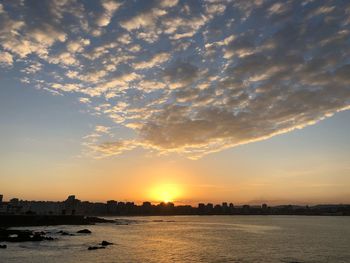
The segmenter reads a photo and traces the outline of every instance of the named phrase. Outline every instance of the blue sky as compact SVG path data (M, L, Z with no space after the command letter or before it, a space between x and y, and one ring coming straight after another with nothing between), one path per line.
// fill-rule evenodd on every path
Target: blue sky
M7 193L20 193L10 182L12 176L32 178L33 183L40 181L37 164L44 163L45 171L52 171L52 180L59 182L62 163L66 167L63 174L73 177L77 185L86 169L71 170L71 165L94 163L93 171L102 165L110 168L119 163L146 162L175 163L189 170L193 180L201 180L198 176L207 165L211 167L201 179L215 186L215 180L231 182L232 177L240 181L255 177L258 171L248 165L260 167L259 181L273 181L272 174L286 175L285 181L277 179L274 188L288 183L288 173L305 173L305 186L319 179L324 192L330 191L333 200L349 200L349 192L339 186L339 198L335 193L336 183L330 183L329 178L348 184L349 166L345 163L349 158L349 147L350 67L349 61L350 43L350 6L348 1L209 1L108 1L5 1L0 1L0 86L2 183L7 186ZM239 197L241 201L267 198L289 199L281 194L269 195L262 191ZM133 173L126 164L121 178ZM322 193L315 193L309 200L322 200ZM232 166L237 159L242 160L238 169ZM242 176L231 176L235 168ZM221 194L214 192L212 199L219 198ZM319 161L321 168L314 168ZM92 196L97 199L105 197Z

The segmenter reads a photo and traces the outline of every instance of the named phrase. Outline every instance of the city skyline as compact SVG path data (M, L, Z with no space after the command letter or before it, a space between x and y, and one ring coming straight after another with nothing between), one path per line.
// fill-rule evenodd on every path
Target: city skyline
M177 204L215 203L227 200L240 204L295 204L350 203L350 30L350 4L346 1L193 1L179 0L125 1L103 0L29 1L0 1L0 192L7 198L11 196L29 200L59 200L72 192L84 200L98 201L119 200L170 202Z
M84 201L77 199L75 195L69 195L67 199L63 201L34 201L20 200L17 198L13 198L8 202L2 202L2 195L0 195L0 214L6 222L5 224L11 225L11 215L21 219L25 222L27 218L37 218L51 216L56 217L57 219L66 217L107 216L117 215L126 216L185 215L320 215L327 216L331 215L342 216L350 215L350 204L320 204L311 206L307 205L286 204L277 206L271 206L265 203L252 205L248 204L238 205L231 202L213 203L199 203L195 205L185 204L175 204L171 202L161 202L156 204L148 201L145 201L139 204L132 202L125 202L113 200L109 200L105 202L96 202Z

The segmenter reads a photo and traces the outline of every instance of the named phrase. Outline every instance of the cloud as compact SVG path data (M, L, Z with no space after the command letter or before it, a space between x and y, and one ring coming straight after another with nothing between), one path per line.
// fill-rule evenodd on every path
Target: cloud
M24 34L26 35L21 35L21 29L25 27L23 21L16 21L6 20L4 26L5 27L1 30L0 37L1 44L4 49L15 54L20 57L23 58L32 53L35 53L42 57L46 57L48 53L48 48L57 41L64 42L66 38L65 33L58 31L49 25L43 25L42 27L29 30Z
M160 0L159 2L160 6L165 8L169 7L173 7L177 5L178 4L178 0Z
M101 3L102 6L104 10L102 14L100 14L96 20L97 25L101 26L102 27L109 25L113 15L118 9L122 4L117 2L113 0L102 0Z
M165 10L157 8L152 8L152 9L142 12L131 18L120 23L122 27L129 31L135 30L141 28L155 27L155 25L157 21L157 19L163 16L167 13Z
M88 4L84 1L43 1L38 4L28 1L23 3L8 1L0 4L0 65L17 74L26 74L18 77L24 82L32 84L37 88L57 94L73 93L88 112L103 120L114 123L114 127L97 126L83 141L84 145L96 155L110 156L138 148L142 148L161 153L178 153L195 159L207 154L246 143L250 143L312 125L341 111L348 110L350 103L350 34L349 25L350 4L345 1L279 1L275 0L227 1L213 0L200 2L188 1L128 1L120 2L107 0ZM131 133L119 134L120 129L127 129Z
M97 157L105 157L118 155L126 151L130 151L138 146L138 142L131 140L118 140L120 141L108 142L103 143L96 145L91 145L91 148L95 153Z
M67 50L72 53L81 52L84 50L84 47L90 44L90 40L88 39L79 39L77 40L71 41L67 43Z
M208 17L207 17L203 15L199 15L201 16L196 16L187 18L177 17L168 19L163 22L165 26L165 33L170 34L171 34L170 39L177 40L184 38L188 38L194 36L201 27L208 21Z
M58 42L66 42L68 31L74 31L78 26L83 31L87 29L88 24L84 15L84 9L82 5L76 1L72 0L62 1L52 1L42 0L38 5L26 3L22 3L17 1L9 2L1 6L0 19L0 46L7 51L12 53L21 58L24 58L31 54L35 54L44 60L48 57L51 47ZM62 20L71 21L63 26Z
M95 131L99 133L107 133L107 134L109 133L111 128L109 127L104 126L100 125L99 125L95 127Z
M194 65L188 62L179 60L177 61L167 67L164 71L164 78L169 84L170 88L175 88L182 87L186 85L190 85L197 78L199 69Z
M91 103L91 100L90 99L85 97L81 97L80 99L79 97L79 102L86 104Z
M36 61L34 61L34 62L24 69L22 70L21 71L27 74L35 74L37 72L41 71L41 70L43 66L42 64Z
M57 83L53 83L52 82L51 87L54 91L61 92L59 91L66 92L80 92L81 90L81 85L77 84L70 83L64 84Z
M162 82L155 81L149 80L142 80L137 84L138 88L145 92L157 90L161 90L165 88L166 86L167 85Z
M93 88L89 88L83 91L85 93L91 96L92 97L100 96L104 94L108 96L108 92L121 92L129 88L129 84L132 82L137 80L141 78L141 75L140 75L133 72L131 73L126 73L119 76L113 78L98 85Z
M158 66L163 63L170 59L170 54L163 52L164 53L159 53L150 58L148 61L140 61L136 63L133 65L135 69L142 69L153 68L154 66Z
M12 66L13 62L13 56L8 52L0 52L0 65L3 66L7 67L8 66Z

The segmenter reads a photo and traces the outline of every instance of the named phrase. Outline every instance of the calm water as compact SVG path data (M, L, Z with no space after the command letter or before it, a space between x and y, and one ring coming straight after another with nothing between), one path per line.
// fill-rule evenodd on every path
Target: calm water
M102 224L88 227L93 233L89 235L77 236L58 236L59 240L53 241L22 243L9 243L7 249L0 250L0 262L163 262L296 262L350 262L350 217L311 217L289 216L180 216L178 217L138 217L139 223L127 225ZM29 229L51 231L56 232L62 230L73 232L86 227L82 226L56 226L54 227L37 227ZM99 244L103 239L116 244L103 250L88 251L86 247Z

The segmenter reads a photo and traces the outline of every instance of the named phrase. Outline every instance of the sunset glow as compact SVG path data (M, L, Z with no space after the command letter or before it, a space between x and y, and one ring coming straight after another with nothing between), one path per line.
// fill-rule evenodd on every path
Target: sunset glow
M159 202L166 202L164 203L172 202L176 202L180 197L181 199L182 190L181 192L180 186L173 184L161 184L163 185L158 185L151 188L149 196L150 197L152 201Z

